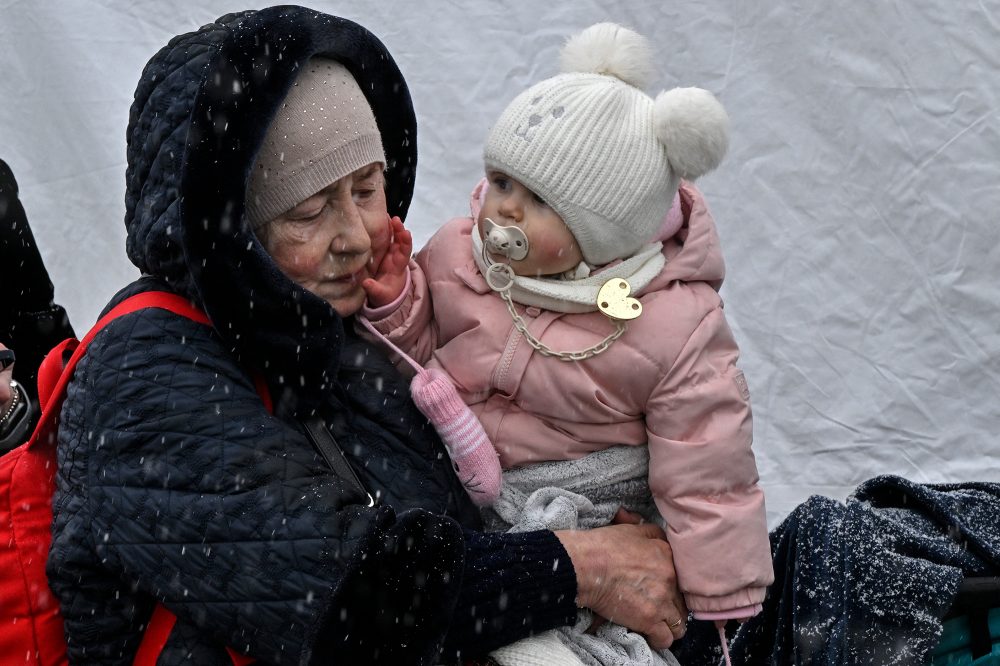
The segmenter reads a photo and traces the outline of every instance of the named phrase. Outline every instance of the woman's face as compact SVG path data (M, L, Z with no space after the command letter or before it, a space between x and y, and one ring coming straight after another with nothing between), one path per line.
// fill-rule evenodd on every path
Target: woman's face
M343 317L357 313L365 301L365 294L360 283L369 276L370 267L380 261L388 246L390 230L384 191L384 182L381 164L374 163L348 174L266 224L261 237L263 245L279 267L291 280L325 300Z

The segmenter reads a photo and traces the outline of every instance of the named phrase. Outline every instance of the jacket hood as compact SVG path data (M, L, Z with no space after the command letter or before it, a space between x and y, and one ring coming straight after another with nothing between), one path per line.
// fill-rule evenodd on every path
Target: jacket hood
M705 281L717 290L721 287L725 274L725 265L715 224L700 191L690 182L682 180L679 189L683 222L679 231L671 238L663 241L663 253L667 261L660 273L639 293L645 293L663 288L672 281ZM487 183L486 179L481 179L472 191L470 198L470 211L473 220L477 220L481 209ZM471 233L478 233L475 227Z
M702 194L691 182L681 181L679 192L684 222L677 234L663 242L663 252L667 261L659 276L652 281L644 291L652 291L663 288L671 282L680 280L685 282L702 281L708 283L717 290L721 287L725 274L725 265L716 226Z
M412 195L416 162L416 123L407 86L391 55L375 36L357 23L297 6L280 6L228 15L193 32L175 37L147 63L136 90L127 131L126 219L128 257L143 273L156 276L203 308L240 361L263 372L273 386L309 386L314 402L336 375L344 330L342 321L329 304L289 280L267 254L245 220L244 203L251 167L268 127L301 66L316 55L342 62L357 80L373 109L387 158L386 195L389 214L405 217ZM299 407L309 407L309 396L298 396Z

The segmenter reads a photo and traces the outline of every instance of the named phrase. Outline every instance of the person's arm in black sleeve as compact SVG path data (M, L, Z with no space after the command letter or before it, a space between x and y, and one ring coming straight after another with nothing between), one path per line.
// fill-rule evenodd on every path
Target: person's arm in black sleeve
M424 557L413 557L398 541L392 558L410 562L410 566L385 567L382 561L371 562L364 576L355 576L330 616L333 622L344 624L349 630L337 631L321 636L316 648L317 661L332 660L343 655L347 643L355 655L365 654L369 663L380 663L394 654L394 644L400 626L423 625L449 631L440 653L425 654L419 663L451 664L467 658L479 656L533 634L574 623L576 616L576 580L572 563L553 532L544 531L516 534L489 534L466 530L465 536L464 571L460 574L461 584L451 604L436 607L431 600L434 596L420 591L408 605L404 598L387 605L383 596L387 588L417 589L436 579L420 569ZM380 636L378 641L361 653L351 635ZM430 581L424 585L395 580L391 585L384 581L401 573L412 578ZM449 563L443 561L437 569L452 569ZM381 558L386 558L392 550L384 549Z
M444 663L456 657L479 656L532 634L575 623L577 614L577 582L573 564L554 532L542 531L509 534L503 533L490 534L466 531L466 563L463 581L442 655Z

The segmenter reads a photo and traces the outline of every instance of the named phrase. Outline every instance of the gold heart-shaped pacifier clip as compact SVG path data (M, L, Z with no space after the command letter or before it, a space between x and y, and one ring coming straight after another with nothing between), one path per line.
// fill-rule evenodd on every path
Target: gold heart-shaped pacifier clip
M615 320L629 320L637 318L642 313L642 305L638 300L628 296L631 292L631 286L625 279L615 278L606 282L598 292L597 301L598 309L607 316Z

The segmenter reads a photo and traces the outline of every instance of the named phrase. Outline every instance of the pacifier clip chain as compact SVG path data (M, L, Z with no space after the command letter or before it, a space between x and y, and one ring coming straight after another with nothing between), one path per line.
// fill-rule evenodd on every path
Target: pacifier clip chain
M488 269L485 277L490 288L497 292L505 303L514 325L532 347L542 355L568 362L582 361L595 356L607 350L611 344L625 333L627 327L625 317L616 317L608 311L608 301L602 297L608 287L629 289L628 282L619 278L609 280L601 289L598 296L598 308L615 323L616 330L594 345L585 349L576 351L557 351L552 349L530 333L526 323L516 310L510 294L514 281L513 269L509 265L491 262L486 255ZM634 315L627 318L634 318L642 310L640 305ZM631 315L632 311L623 314ZM625 287L619 287L620 282Z

